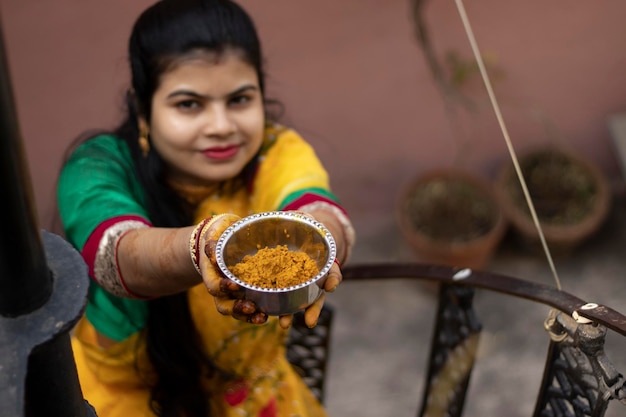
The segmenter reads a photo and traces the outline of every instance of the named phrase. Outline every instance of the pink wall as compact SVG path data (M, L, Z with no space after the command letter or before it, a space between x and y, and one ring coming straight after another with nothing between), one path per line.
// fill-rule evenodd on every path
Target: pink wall
M287 105L286 121L294 124L317 148L333 177L333 186L351 212L363 239L377 232L371 228L394 226L391 213L399 191L410 176L426 168L453 164L489 174L508 156L491 108L464 120L468 135L459 143L447 125L442 103L413 36L408 0L320 0L313 2L285 0L260 1L241 0L256 20L267 52L269 92ZM505 77L493 83L515 148L557 140L590 155L615 181L621 181L606 123L607 115L626 110L626 24L626 1L606 0L601 2L481 0L464 4L483 55L494 56ZM54 181L64 148L84 128L110 126L116 120L120 95L125 85L125 43L133 19L151 0L91 2L75 0L1 0L2 18L20 121L41 220L45 227L52 204ZM427 12L438 53L455 50L467 59L472 55L454 1L431 0ZM558 135L547 137L541 119L545 119ZM482 95L480 78L469 86Z

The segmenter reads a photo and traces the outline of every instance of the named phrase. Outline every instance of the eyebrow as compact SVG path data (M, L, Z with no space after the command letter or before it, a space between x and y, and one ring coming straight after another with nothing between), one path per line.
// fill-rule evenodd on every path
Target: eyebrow
M200 94L194 91L181 89L182 90L177 90L167 95L167 99L182 95L186 96L190 96L198 99L207 100L211 99L211 97L206 95ZM250 90L258 90L258 87L252 84L248 84L241 87L227 94L230 97L235 96Z

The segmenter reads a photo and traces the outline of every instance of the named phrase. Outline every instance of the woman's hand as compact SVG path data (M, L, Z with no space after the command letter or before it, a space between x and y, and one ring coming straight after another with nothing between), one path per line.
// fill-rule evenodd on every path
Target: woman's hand
M257 308L254 302L244 299L244 292L240 286L224 276L217 264L215 249L221 234L231 225L242 218L233 214L223 214L213 218L202 231L201 248L203 245L206 256L202 256L200 260L200 267L204 282L210 294L214 296L217 309L221 314L230 315L237 319L256 324L261 324L267 322L268 316ZM306 325L311 328L317 324L325 299L326 292L333 292L342 281L342 275L338 263L334 262L324 282L324 291L314 303L305 309L304 316ZM293 324L293 314L279 316L279 323L282 328L287 329Z
M338 263L334 262L324 282L324 291L314 303L307 307L304 311L304 323L310 328L316 326L326 299L326 293L335 291L343 279ZM335 217L328 217L328 213L324 212L315 212L311 213L298 211L300 213L324 224L331 232L333 236L337 236L337 225L334 224ZM288 314L279 317L278 322L283 329L289 328L293 322L293 314Z
M203 231L203 237L201 240L201 247L204 247L204 253L207 256L201 256L200 263L200 267L203 279L209 293L214 296L217 310L224 315L230 315L239 320L256 324L264 324L267 320L267 315L258 310L254 302L243 299L244 294L242 289L235 283L223 275L217 264L215 250L217 242L223 232L231 225L241 218L233 214L223 214L215 217L209 222Z
M342 281L342 275L338 263L334 262L324 283L324 292L322 292L320 296L313 304L306 308L304 314L305 324L310 328L315 327L325 301L326 292L333 292ZM293 321L293 314L279 316L279 323L282 328L286 329L290 327Z

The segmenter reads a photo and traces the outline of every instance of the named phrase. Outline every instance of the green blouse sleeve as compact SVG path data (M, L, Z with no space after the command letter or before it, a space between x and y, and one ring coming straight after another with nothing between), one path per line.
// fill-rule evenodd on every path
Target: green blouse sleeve
M124 215L136 215L149 219L144 207L145 197L135 176L128 148L123 142L111 136L100 136L83 144L75 150L63 168L59 179L57 195L59 210L67 239L81 250L94 229L105 220Z
M81 145L74 151L62 170L59 180L57 194L59 211L67 240L81 251L89 237L99 224L114 217L133 215L149 219L144 206L145 198L139 183L135 177L129 150L123 142L112 136L103 135L90 140ZM87 318L98 331L114 340L121 341L144 327L147 314L147 302L143 300L127 299L116 297L98 285L95 281L91 281L86 311Z

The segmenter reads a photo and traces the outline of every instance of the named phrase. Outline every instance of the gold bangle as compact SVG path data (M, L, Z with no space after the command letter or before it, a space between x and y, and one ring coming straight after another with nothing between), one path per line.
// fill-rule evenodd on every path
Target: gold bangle
M189 245L189 250L192 263L197 272L201 275L201 270L199 264L199 247L200 239L203 234L202 231L207 224L211 221L212 217L208 217L201 221L193 230L190 236Z
M205 234L214 223L219 219L227 215L227 212L222 214L216 215L206 218L199 223L194 229L191 234L189 243L189 247L191 259L194 266L198 274L202 275L200 267L200 258L201 254L200 243Z

